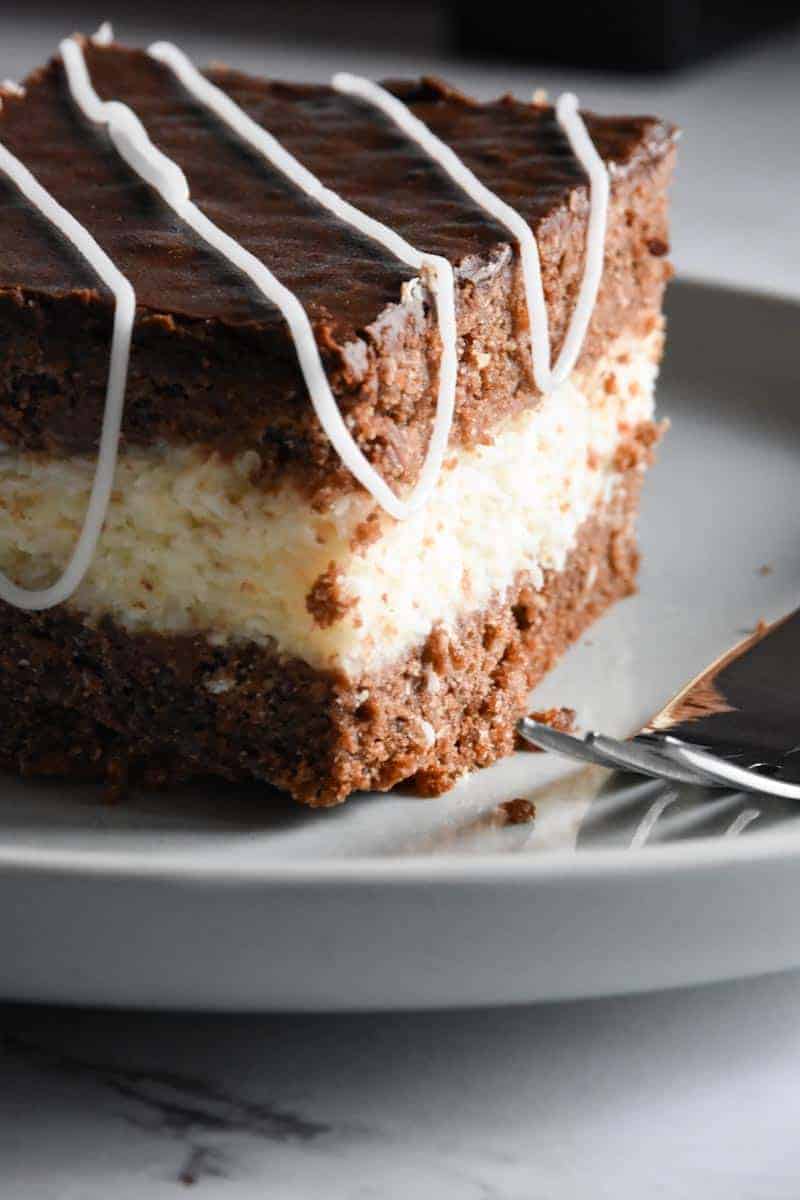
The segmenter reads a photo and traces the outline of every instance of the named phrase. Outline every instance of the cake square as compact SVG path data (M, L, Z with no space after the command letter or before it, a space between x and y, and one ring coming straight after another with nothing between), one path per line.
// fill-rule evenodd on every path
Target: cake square
M95 240L135 291L136 302L114 485L90 568L68 600L38 612L0 601L3 632L0 763L16 771L168 784L203 775L263 780L312 805L337 803L358 788L386 789L404 780L430 794L446 789L461 773L510 751L528 691L605 606L635 586L637 492L660 430L653 417L653 392L663 343L662 294L668 275L667 187L675 154L675 130L657 119L582 116L610 182L600 283L580 352L568 377L544 392L539 386L519 247L505 229L381 111L334 87L281 84L216 67L206 78L338 197L449 267L454 283L457 373L447 449L425 505L398 520L352 475L316 412L286 314L188 223L125 158L107 126L86 117L59 56L2 99L0 141ZM202 102L157 54L76 39L89 82L100 101L128 105L158 152L183 172L193 204L222 234L267 268L302 304L334 403L352 442L397 497L412 493L424 469L439 408L444 341L429 278L298 188ZM115 298L10 177L0 177L0 567L20 586L43 589L62 572L80 533L92 486L107 397ZM592 203L587 177L551 107L507 98L481 105L434 79L386 84L386 90L523 219L537 241L551 358L557 362L582 288Z

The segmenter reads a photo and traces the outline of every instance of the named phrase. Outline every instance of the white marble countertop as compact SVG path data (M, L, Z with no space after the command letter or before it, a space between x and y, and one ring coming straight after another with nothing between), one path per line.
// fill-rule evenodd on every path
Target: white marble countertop
M799 1185L800 978L792 975L650 997L454 1014L287 1017L160 1016L15 1009L3 1011L0 1123L0 1191L11 1200L176 1200L186 1193L223 1200L544 1200L797 1200Z
M189 1187L214 1200L357 1200L406 1200L411 1195L439 1200L639 1200L645 1196L723 1200L796 1200L800 1190L800 975L792 975L658 996L567 1005L455 1014L261 1018L136 1015L4 1008L0 1022L0 1194L14 1200L167 1200ZM673 80L649 82L449 64L439 59L314 50L290 41L222 43L195 29L181 37L190 51L268 73L314 79L345 65L377 74L439 70L482 96L510 88L524 95L534 86L575 87L588 105L660 111L685 126L680 177L675 196L675 251L682 273L800 295L800 247L796 198L800 173L797 109L800 36L782 39ZM24 19L16 7L0 15L0 76L19 77L51 51L66 25L58 15ZM118 31L133 40L173 32L141 17ZM90 28L100 13L72 5L68 25Z

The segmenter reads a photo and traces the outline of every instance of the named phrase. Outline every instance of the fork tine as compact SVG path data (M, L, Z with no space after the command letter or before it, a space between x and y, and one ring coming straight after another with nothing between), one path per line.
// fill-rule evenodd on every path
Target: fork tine
M694 785L707 785L711 781L700 772L685 767L661 755L657 746L646 746L636 742L624 742L591 732L587 737L588 742L597 749L616 767L630 771L676 782Z
M524 717L518 723L517 730L523 738L542 749L557 752L577 760L587 762L614 770L621 769L659 779L696 785L711 782L697 771L682 766L659 754L660 739L656 748L645 747L637 743L619 741L591 731L583 738L556 730L529 717Z
M704 751L696 749L676 739L665 736L661 741L662 752L673 761L700 772L705 776L716 781L718 785L733 787L742 791L781 797L793 800L800 800L800 784L794 784L744 768Z
M608 761L587 740L556 730L529 717L524 717L517 723L517 731L525 740L542 749L557 752L580 761L608 767Z
M766 776L666 735L647 745L637 740L624 742L591 732L582 738L555 730L526 716L518 722L517 730L524 739L543 749L557 752L577 760L616 769L622 769L655 778L697 786L732 788L741 791L800 801L800 784L790 783L773 776Z

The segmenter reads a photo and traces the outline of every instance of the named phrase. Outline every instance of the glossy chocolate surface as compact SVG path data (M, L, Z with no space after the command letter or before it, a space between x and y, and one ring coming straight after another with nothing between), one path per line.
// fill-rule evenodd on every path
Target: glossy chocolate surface
M92 234L134 285L138 306L123 426L124 443L211 443L224 451L258 447L267 483L290 469L314 490L352 486L314 417L284 318L238 272L203 244L120 158L105 131L86 121L71 100L59 58L27 79L25 95L3 94L0 139ZM197 204L295 291L309 313L332 387L359 444L378 470L398 484L415 478L433 413L438 340L428 303L402 304L403 286L416 273L311 201L188 95L168 69L140 50L84 44L91 81L102 98L124 101L138 113L154 143L182 166ZM532 401L527 333L506 233L459 191L429 158L374 109L325 87L260 81L220 67L210 77L329 186L424 250L445 254L459 269L459 334L466 340L453 440L467 443L484 436L496 421ZM81 259L0 176L0 440L55 454L93 452L103 415L112 301ZM479 105L435 80L390 85L501 196L520 210L538 232L554 345L563 335L581 266L588 205L585 178L550 110L507 99ZM586 116L589 130L605 160L614 164L608 247L614 243L615 265L602 291L587 342L592 353L639 312L657 310L668 270L664 194L674 134L658 119ZM489 343L489 370L469 359L470 341L482 361L481 341Z
M130 104L155 143L185 170L195 200L213 220L264 261L299 296L313 316L333 321L337 336L348 339L375 319L413 272L308 199L186 94L167 68L140 51L87 44L86 57L93 84L101 97ZM205 320L282 324L281 315L252 293L238 274L201 244L119 158L106 133L87 122L71 103L60 61L55 60L28 82L25 98L6 98L0 122L2 140L92 233L131 280L142 308ZM418 248L446 255L455 265L474 255L487 256L509 236L454 186L434 163L371 107L324 87L273 83L218 69L210 77L332 189L397 230ZM486 184L524 215L535 229L585 178L550 108L538 108L508 99L480 106L436 81L392 84L392 90L475 170ZM4 185L0 243L0 286L30 288L54 295L97 284L71 253L61 250L9 187ZM587 115L588 128L603 158L622 167L639 157L661 153L670 133L662 123L645 118L603 118Z

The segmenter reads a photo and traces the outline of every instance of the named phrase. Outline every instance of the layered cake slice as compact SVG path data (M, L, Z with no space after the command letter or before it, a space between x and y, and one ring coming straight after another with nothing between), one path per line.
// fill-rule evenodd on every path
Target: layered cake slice
M201 76L173 46L129 51L104 39L69 39L58 57L19 87L5 86L0 117L0 582L0 764L20 772L167 784L202 775L263 780L314 806L336 803L356 789L386 789L405 779L425 793L441 793L463 772L509 753L529 689L607 604L633 590L637 561L634 524L640 483L660 431L653 418L653 391L663 343L661 300L669 272L665 193L674 159L675 131L657 119L579 116L572 103L475 102L435 80L374 85L347 76L313 87L263 81L219 67Z

